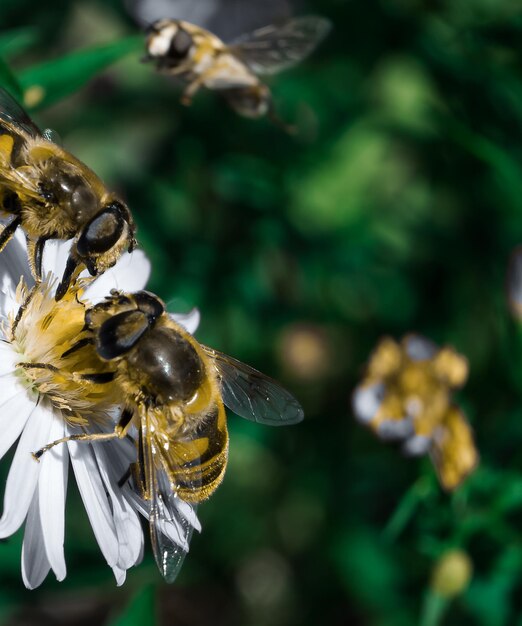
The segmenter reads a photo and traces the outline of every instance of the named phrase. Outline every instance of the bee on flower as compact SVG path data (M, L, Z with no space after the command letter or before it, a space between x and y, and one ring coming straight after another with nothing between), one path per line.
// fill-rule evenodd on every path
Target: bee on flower
M445 490L454 490L476 468L479 456L474 443L472 431L463 413L452 401L452 392L463 386L469 376L467 359L450 347L439 347L419 335L407 335L399 343L390 338L384 338L374 351L367 366L366 376L354 392L352 402L354 414L357 420L372 429L382 441L400 441L402 450L408 456L418 456L429 453L441 484Z
M75 437L88 435L99 436L114 429L115 420L121 411L120 399L113 385L106 383L111 376L108 366L100 361L92 344L77 345L84 329L86 308L99 302L115 288L135 290L144 288L151 266L141 250L124 254L113 268L97 279L82 278L72 284L58 303L55 298L56 289L70 251L70 243L49 242L44 251L42 263L42 281L36 285L29 267L25 240L17 233L5 248L0 266L0 422L1 429L0 458L17 442L14 457L8 474L0 523L0 539L12 535L25 523L22 553L22 578L28 589L41 585L51 568L59 581L67 575L64 552L65 504L69 470L71 466L97 542L119 585L125 581L126 570L142 561L144 540L139 514L150 518L150 503L132 488L131 482L122 480L131 465L136 462L136 447L131 437L115 441L77 442ZM166 543L182 557L187 551L192 529L201 529L192 505L167 495L164 500L161 533ZM172 316L188 333L195 330L200 316L195 312L188 316ZM68 440L35 460L34 453L51 441L63 438Z
M120 585L128 568L142 560L143 538L138 512L148 519L153 552L160 571L169 583L176 578L186 553L193 529L200 529L193 506L209 497L221 483L227 465L228 445L225 405L244 418L271 425L297 424L304 417L300 404L275 381L232 358L198 343L192 336L200 320L197 310L186 316L169 313L160 298L143 289L151 267L141 251L127 253L99 279L82 275L71 283L58 302L55 297L60 269L66 261L70 244L50 243L44 250L42 281L35 283L29 271L25 246L16 233L5 254L6 263L0 267L0 375L5 381L0 390L0 422L4 421L4 434L0 447L0 457L20 438L6 484L3 514L0 518L0 538L10 536L26 521L22 560L23 581L30 589L40 584L51 568L60 581L66 574L63 554L64 508L69 458L96 538Z

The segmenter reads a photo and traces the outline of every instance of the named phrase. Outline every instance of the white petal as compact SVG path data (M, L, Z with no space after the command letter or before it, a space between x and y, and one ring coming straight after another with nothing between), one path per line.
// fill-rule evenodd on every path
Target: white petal
M150 275L151 267L150 262L142 250L136 250L131 253L125 253L116 264L93 282L85 291L85 296L90 302L95 303L109 295L111 289L117 289L126 292L132 292L142 290L146 285Z
M383 383L376 383L372 385L363 387L357 387L354 392L352 398L352 408L355 415L356 419L362 423L367 424L372 421L381 405L385 391L385 387Z
M12 374L12 382L17 384L14 385L3 380L0 385L0 394L7 390L6 387L12 388L15 387L22 389L19 379L16 378L14 374L16 368L16 364L20 362L21 358L13 349L10 343L0 340L0 376L4 376L8 374Z
M42 275L46 277L46 273L50 273L59 279L62 277L72 244L72 240L67 241L51 240L45 244L42 260Z
M72 441L67 443L78 487L94 533L100 548L109 566L114 567L118 560L118 543L111 512L99 471L90 443Z
M125 570L136 564L139 558L143 541L143 533L138 516L130 504L123 496L122 489L117 483L129 468L118 461L117 447L106 443L93 446L101 476L111 500L114 524L118 538L119 554L117 566Z
M48 408L39 403L33 410L22 433L8 476L4 498L4 509L0 524L0 537L4 538L12 534L19 528L27 514L35 489L42 463L37 462L31 455L49 442L49 434L52 416Z
M44 544L48 560L58 580L63 580L66 575L66 567L64 553L64 527L65 499L67 486L68 466L68 450L66 444L60 444L44 453L41 459L41 468L38 487L40 503L39 503L41 524L44 531ZM52 423L49 438L50 443L65 436L65 426L61 417L55 416Z
M116 580L117 586L119 586L123 585L126 579L126 570L124 569L119 568L118 566L114 566L112 569Z
M408 456L421 456L427 453L431 446L432 438L424 435L415 435L407 440L403 445L402 448L403 453Z
M9 383L5 388L0 383L0 429L2 436L0 439L0 457L1 459L19 436L24 428L30 415L35 407L35 403L30 401L25 390L20 390L15 387L11 387L11 380L5 379ZM10 390L14 395L6 397Z
M180 325L188 332L191 334L195 333L199 325L200 321L200 314L199 309L195 308L188 313L184 314L170 313L171 319Z
M19 229L13 238L7 245L1 253L0 274L0 284L3 288L9 285L13 288L17 286L22 277L31 285L35 282L31 275L27 259L26 245L24 236L20 229Z
M383 441L401 441L414 434L414 429L412 420L408 418L401 419L390 419L382 421L378 426L377 430L377 434Z
M22 551L22 576L24 584L28 589L33 589L39 586L43 581L47 575L50 569L50 564L47 557L44 545L44 535L40 521L39 502L36 493L29 508L25 529Z
M201 524L196 514L196 508L192 505L179 499L178 509L181 516L185 518L192 527L199 532L201 532Z
M432 358L438 351L437 346L429 340L419 335L409 335L404 340L405 349L410 359L417 361L420 360L427 360Z
M10 313L14 313L18 310L19 306L16 299L16 286L18 285L13 284L9 278L4 276L4 277L0 282L0 317L5 323ZM4 338L9 341L11 337L5 336ZM3 337L5 334L6 333L1 333Z

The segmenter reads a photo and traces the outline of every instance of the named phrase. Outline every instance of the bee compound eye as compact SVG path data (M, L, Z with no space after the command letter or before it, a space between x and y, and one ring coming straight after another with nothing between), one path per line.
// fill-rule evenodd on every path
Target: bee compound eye
M172 39L168 54L169 57L176 59L181 59L185 57L189 51L193 44L193 40L190 34L186 31L180 27Z
M147 25L144 30L145 34L148 35L154 34L159 32L160 27L160 23L158 20Z
M162 301L155 295L147 291L141 291L134 294L134 299L139 310L153 320L162 315L165 311L165 307Z
M95 343L97 353L102 359L111 360L123 355L133 348L142 336L149 329L149 321L145 315L138 311L128 311L112 316L102 324L97 334Z
M101 254L111 249L118 241L122 234L125 225L125 221L117 208L110 208L104 210L93 218L85 226L82 233L77 242L77 248L78 254L82 257L87 257L93 254Z

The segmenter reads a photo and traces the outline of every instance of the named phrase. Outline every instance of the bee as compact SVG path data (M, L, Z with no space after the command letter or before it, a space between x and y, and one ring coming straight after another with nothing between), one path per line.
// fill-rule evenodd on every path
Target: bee
M303 411L296 399L275 381L243 363L201 344L169 316L162 301L152 293L145 291L129 294L115 291L106 300L87 310L85 316L85 334L76 345L80 348L91 342L100 360L112 367L114 383L121 392L123 411L113 432L101 434L80 434L51 443L35 453L36 459L54 445L70 440L106 440L125 437L135 426L137 430L137 462L124 480L132 479L138 491L150 505L149 520L153 550L159 569L169 582L176 578L185 550L162 531L176 507L172 503L175 497L192 506L210 497L222 481L227 463L229 439L224 405L244 418L268 425L290 425L303 420Z
M260 80L259 75L276 73L297 64L309 55L332 28L329 20L316 16L303 16L287 20L278 25L269 25L242 36L228 44L209 31L185 21L172 19L162 19L153 23L148 30L145 61L154 61L159 72L179 77L187 83L181 99L183 104L189 105L196 92L202 87L218 91L238 114L251 118L257 118L268 115L276 121L270 89Z
M127 206L106 188L100 179L84 164L53 141L54 134L50 131L41 132L20 105L4 90L0 88L0 215L11 218L0 232L0 252L4 248L19 226L25 232L31 269L37 282L41 281L42 259L45 243L51 239L74 239L61 282L57 287L56 300L62 298L75 274L85 267L93 277L113 266L125 250L131 251L136 246L134 222Z

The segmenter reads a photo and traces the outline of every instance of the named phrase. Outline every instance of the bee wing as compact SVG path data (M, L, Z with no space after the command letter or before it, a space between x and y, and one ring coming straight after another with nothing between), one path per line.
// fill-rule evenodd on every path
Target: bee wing
M224 404L238 415L249 420L268 425L289 425L301 422L304 416L302 407L295 398L276 381L245 364L216 350L203 346L203 348L212 360L218 373L221 384L221 391Z
M194 528L200 529L194 507L181 499L172 489L169 481L165 473L161 468L161 461L157 457L150 433L145 422L141 429L141 443L145 484L145 490L150 503L149 514L149 519L151 542L154 556L160 572L167 582L173 582L179 572L186 554L189 550L189 543Z
M331 28L331 23L328 19L317 16L303 16L288 20L279 25L274 24L258 29L235 40L229 46L229 50L249 66L251 70L258 74L273 74L293 66L307 57L326 36Z
M443 488L450 491L458 487L462 482L476 467L479 461L479 455L474 443L472 429L463 414L456 406L451 406L441 425L435 430L432 441L430 454Z
M36 126L27 113L9 93L4 89L0 87L0 119L18 130L21 130L27 133L34 138L38 137L42 137L42 133L38 127Z
M48 142L53 143L63 148L63 141L61 137L58 132L50 128L46 128L42 133L43 138L47 140Z

